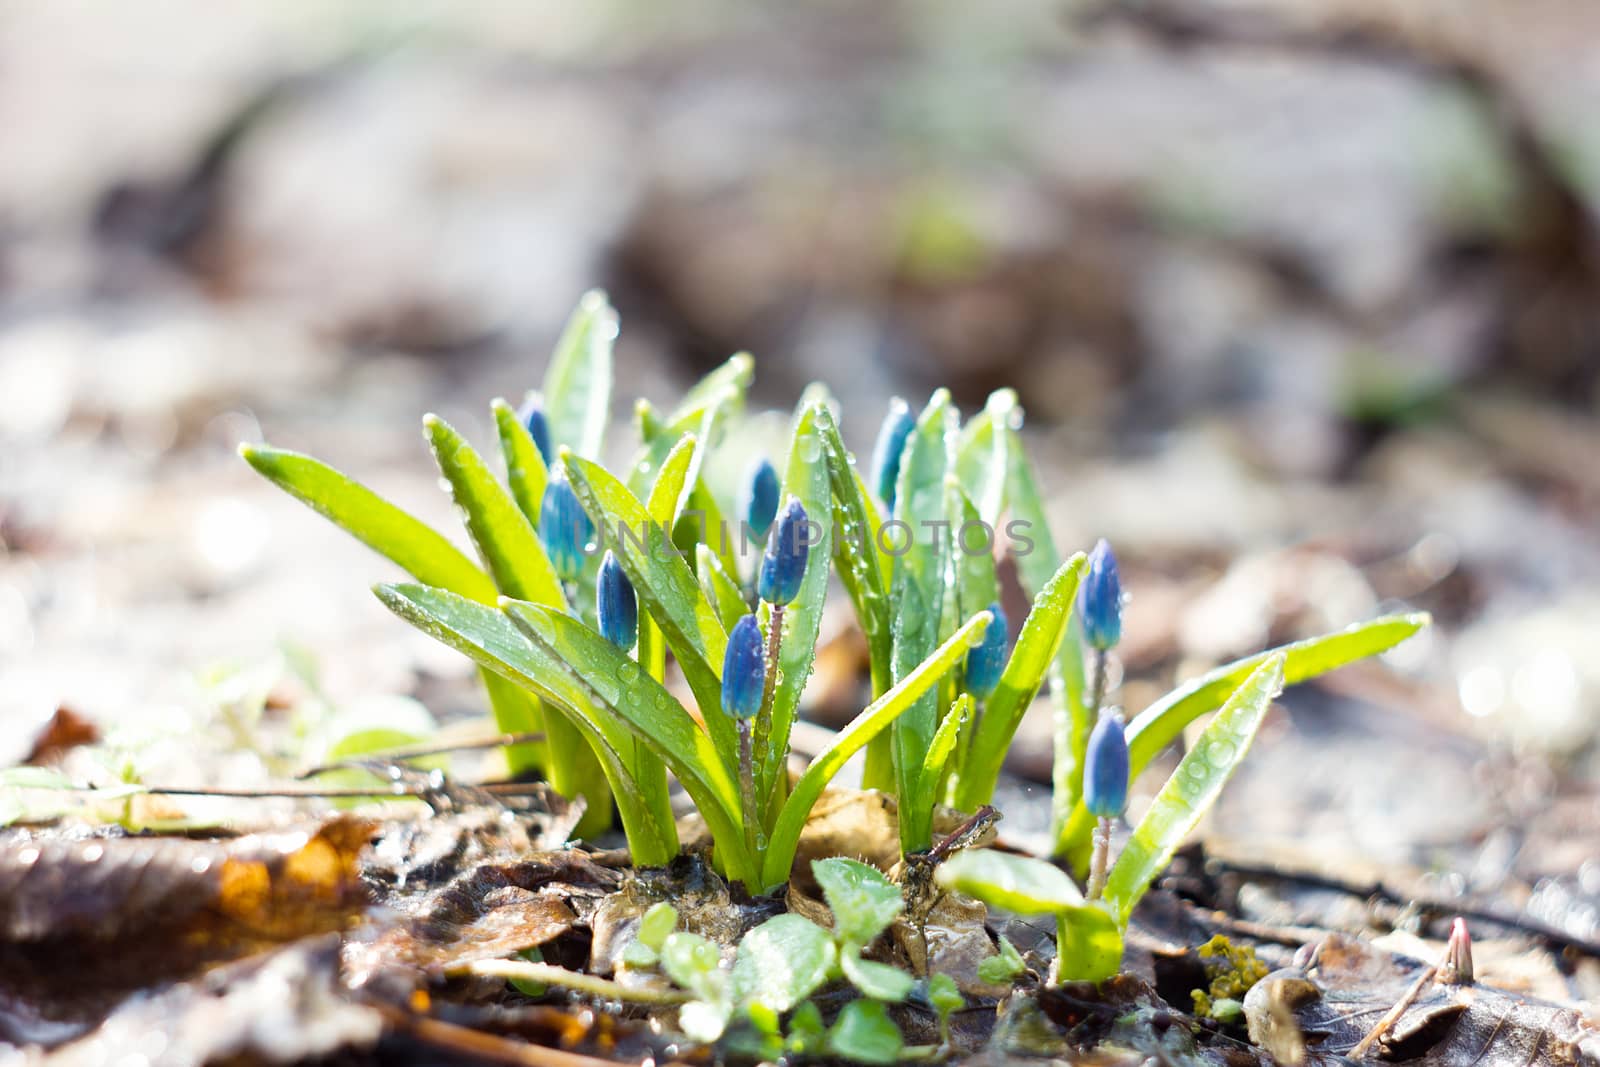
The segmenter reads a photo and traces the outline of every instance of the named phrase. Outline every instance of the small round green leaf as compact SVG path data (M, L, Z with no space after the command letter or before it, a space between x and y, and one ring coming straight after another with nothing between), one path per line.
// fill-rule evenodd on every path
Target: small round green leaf
M660 951L662 968L674 982L703 1001L720 1002L723 998L725 983L721 965L720 953L716 945L699 935L685 932L678 932L667 936Z
M902 890L874 867L852 859L839 857L813 861L812 871L834 916L835 932L842 941L862 947L869 945L903 910Z
M658 902L650 907L641 918L637 934L637 941L647 947L659 951L667 938L673 931L678 919L678 913L673 906L665 902Z
M843 1008L827 1037L828 1050L833 1054L854 1062L875 1065L889 1065L897 1062L903 1043L900 1032L888 1015L882 1002L870 1000L857 1000L849 1003Z
M1053 914L1083 904L1082 894L1068 875L1046 861L990 850L973 850L961 851L939 866L935 878L941 887L958 891L992 906L1027 915Z
M774 917L746 934L739 944L732 974L735 997L739 1003L756 1002L778 1012L787 1011L825 983L834 972L837 951L827 931L799 915L785 914Z
M840 956L840 964L845 977L864 995L877 1000L892 1002L902 1002L910 993L915 983L912 975L893 966L863 959L854 946L847 946Z

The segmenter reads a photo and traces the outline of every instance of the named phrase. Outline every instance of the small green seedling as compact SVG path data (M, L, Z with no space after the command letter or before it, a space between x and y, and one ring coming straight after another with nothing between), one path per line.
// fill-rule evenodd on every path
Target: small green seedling
M997 954L984 959L979 965L978 976L983 982L995 985L1008 985L1014 982L1026 972L1026 964L1020 953L1008 938L1000 936Z
M630 968L642 969L657 966L660 961L660 954L667 937L674 931L678 918L677 909L665 902L659 902L649 907L641 918L635 938L623 951L623 963Z
M966 852L949 859L935 875L940 885L1019 914L1052 915L1057 919L1057 959L1052 978L1057 981L1101 981L1116 975L1122 955L1122 933L1136 904L1218 796L1227 780L1242 761L1273 699L1281 692L1285 655L1279 654L1267 660L1239 686L1171 776L1104 878L1104 896L1086 900L1068 874L1046 861L994 852Z

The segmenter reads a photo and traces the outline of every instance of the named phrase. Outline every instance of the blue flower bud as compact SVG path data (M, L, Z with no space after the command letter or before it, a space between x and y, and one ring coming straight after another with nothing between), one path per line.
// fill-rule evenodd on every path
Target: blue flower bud
M542 398L536 393L529 393L517 413L519 419L528 431L547 466L552 462L552 446L548 422L542 403Z
M758 593L761 599L777 606L787 605L798 595L809 555L811 538L811 523L799 499L791 496L768 541L758 576Z
M596 603L598 623L601 634L614 645L625 652L631 650L637 642L638 628L638 608L634 588L612 551L607 550L599 569L596 590Z
M736 718L749 720L758 713L762 701L765 678L763 636L754 614L745 614L735 625L729 637L724 659L722 683L722 700L724 712Z
M1124 724L1121 716L1113 712L1101 715L1088 741L1083 778L1084 803L1089 812L1099 818L1115 818L1126 809L1130 770L1129 754L1124 733Z
M751 468L741 492L739 507L741 516L757 537L764 537L772 524L779 506L780 484L776 470L765 457L761 457Z
M1122 594L1117 561L1107 541L1101 538L1088 556L1087 567L1078 596L1077 604L1085 638L1091 647L1104 652L1113 647L1120 641Z
M965 673L967 690L977 699L987 699L997 686L1005 666L1008 634L1008 621L999 603L993 603L988 608L993 618L984 633L982 643L970 650L968 654Z
M557 477L548 482L542 501L538 532L547 554L558 575L567 580L576 580L582 573L586 548L594 534L593 524L584 511L574 491L565 478Z
M896 397L891 400L889 410L881 426L874 448L872 460L872 481L879 497L892 512L895 501L896 486L905 444L915 427L915 420L908 405L903 399Z

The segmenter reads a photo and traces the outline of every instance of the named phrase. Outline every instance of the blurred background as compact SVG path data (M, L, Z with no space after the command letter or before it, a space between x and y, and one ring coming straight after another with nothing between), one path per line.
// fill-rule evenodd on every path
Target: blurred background
M1290 694L1216 817L1216 837L1305 848L1349 871L1403 863L1444 891L1497 893L1563 930L1600 933L1596 732L1600 724L1600 128L1600 9L1556 0L1188 0L754 4L738 2L101 4L39 1L0 4L0 731L11 763L60 707L109 728L173 734L230 685L276 687L283 663L308 664L332 702L417 696L441 718L479 708L466 664L391 618L366 591L389 568L249 472L233 449L257 438L317 454L457 534L419 433L429 409L488 444L487 400L537 385L559 326L583 289L603 285L622 314L614 449L625 456L633 397L668 403L684 385L740 348L759 358L753 406L787 409L814 378L843 398L846 438L865 455L890 395L921 401L943 383L970 414L994 387L1017 388L1061 545L1114 540L1130 591L1123 702L1137 710L1172 681L1222 660L1402 606L1434 611L1438 627L1388 658ZM849 684L816 695L821 720L852 710ZM1019 770L1039 774L1043 721L1032 724ZM849 663L845 611L826 635Z

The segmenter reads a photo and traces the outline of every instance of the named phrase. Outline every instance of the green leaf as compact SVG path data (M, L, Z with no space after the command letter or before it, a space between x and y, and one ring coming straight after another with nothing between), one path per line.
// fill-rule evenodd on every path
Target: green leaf
M1132 774L1138 774L1193 721L1217 707L1265 662L1279 655L1285 656L1283 685L1293 685L1358 660L1384 652L1419 632L1432 621L1425 612L1384 616L1351 626L1343 630L1301 641L1230 663L1183 685L1136 716L1127 728Z
M956 890L992 906L1025 915L1054 915L1057 919L1057 977L1063 981L1102 981L1117 974L1124 946L1118 923L1102 902L1085 902L1076 885L1067 874L1047 861L988 850L967 850L950 857L936 870L935 879L941 887Z
M696 545L697 560L696 575L703 593L707 599L714 607L725 629L730 631L740 618L749 611L749 605L745 602L743 593L736 581L728 575L717 556L707 544Z
M876 1000L891 1002L902 1002L910 993L915 984L915 979L908 973L890 965L864 959L860 956L860 949L854 945L846 945L839 956L840 967L846 977L861 993Z
M746 392L753 378L754 359L748 352L740 352L709 373L687 391L679 403L666 418L668 426L697 425L707 408L728 398L733 399L733 411L741 407Z
M747 933L740 941L732 973L734 996L739 1003L753 1001L781 1013L789 1010L827 982L833 973L837 959L835 945L827 932L806 918L793 913L776 916Z
M1052 812L1053 831L1063 827L1079 798L1084 756L1094 717L1085 705L1084 649L1075 612L1069 610L1066 634L1059 645L1049 678L1054 706L1054 742ZM1031 596L1037 597L1062 565L1062 557L1053 540L1031 463L1027 459L1013 415L1005 432L1010 436L1007 492L1012 518L1006 527L1007 536L1015 541L1012 552L1021 586Z
M584 294L560 336L546 374L543 391L552 442L557 447L566 446L585 458L598 458L608 422L612 380L612 351L618 332L618 317L602 291L592 290Z
M660 797L648 798L618 754L635 733L615 709L596 706L595 691L583 683L572 667L528 640L506 615L446 591L421 585L381 585L374 591L387 607L422 631L473 659L477 664L542 697L584 734L609 779L637 865L660 866L677 854L677 838L669 807ZM716 827L717 810L714 796L701 803L709 825ZM672 700L679 714L688 715Z
M1417 633L1431 621L1426 612L1383 616L1331 633L1299 641L1232 662L1185 683L1138 714L1128 726L1131 778L1136 778L1168 744L1178 737L1189 723L1216 709L1248 676L1274 655L1285 654L1284 685L1293 685L1392 648ZM1094 820L1079 803L1058 837L1056 855L1072 857L1076 866L1086 862Z
M837 857L813 861L812 872L833 914L835 933L840 940L861 947L869 946L903 910L902 889L874 867L850 858Z
M1122 850L1107 879L1105 898L1116 906L1125 925L1136 903L1215 800L1247 752L1273 700L1283 689L1287 656L1279 652L1251 673L1217 714L1165 784Z
M936 869L935 878L940 887L959 892L990 905L1023 915L1048 915L1085 904L1082 893L1066 873L1047 861L988 849L967 849L950 856Z
M335 469L311 457L288 451L246 444L239 447L240 455L259 473L427 585L443 588L481 603L494 604L497 593L493 580L439 533ZM498 728L507 733L542 731L545 724L537 705L507 692L492 672L484 672L484 680ZM523 745L507 749L508 768L519 774L533 766L548 766L544 745Z
M674 930L678 919L677 910L670 904L664 901L653 904L642 916L638 927L637 940L648 947L659 951L668 935Z
M238 452L257 471L308 506L402 568L422 583L447 589L483 603L493 603L497 594L492 580L443 536L364 486L312 457L263 445L242 444Z
M697 438L693 433L685 433L665 454L646 501L646 509L651 521L670 529L678 517L687 477L698 451Z
M728 1003L697 1000L684 1005L679 1009L679 1027L688 1038L703 1044L711 1044L721 1039L731 1013Z
M429 444L485 567L502 593L515 598L567 608L561 583L528 519L496 479L482 457L448 424L430 413L423 420ZM590 836L610 826L608 786L601 762L587 751L582 733L569 717L558 715L545 717L547 771L553 785L565 797L584 795L589 806L581 829Z
M742 843L741 807L734 769L725 764L695 720L669 692L600 635L569 616L546 608L514 601L502 604L511 621L588 691L592 702L610 711L638 738L651 746L688 791L712 833L717 848L733 877L745 879L749 860L735 844ZM661 812L662 797L651 806Z
M812 671L829 582L831 544L833 535L830 492L827 470L819 461L824 447L815 424L826 407L816 403L802 410L795 422L780 500L797 497L811 521L822 527L821 539L810 548L799 593L784 611L784 631L779 650L779 677L775 688L759 783L762 797L780 794L779 779L785 775L790 733L804 689Z
M971 713L973 702L971 695L962 692L943 718L925 755L920 777L922 791L931 793L937 789L944 776L962 730Z
M62 772L53 768L32 766L17 766L8 768L0 769L0 788L36 789L45 790L73 790L79 787Z
M832 1054L854 1062L872 1065L888 1065L897 1063L903 1044L900 1032L888 1015L882 1001L857 1000L847 1003L828 1032L827 1047Z
M956 577L956 604L959 616L964 618L977 611L986 609L1001 598L994 554L995 526L981 518L977 507L956 485L954 502L959 509L959 521L953 530L951 542L954 553Z
M1015 392L1009 388L991 393L984 410L963 427L957 454L957 471L962 487L977 507L980 517L996 530L1007 503L1007 485L1011 463L1012 425L1022 417Z
M429 414L423 420L429 443L457 506L461 509L470 536L498 589L506 596L566 608L562 586L530 522L494 477L486 463L457 432L437 416Z
M822 439L833 504L834 529L833 559L869 645L869 657L873 668L873 695L880 695L892 684L889 673L892 636L885 562L879 549L877 536L881 522L876 507L858 477L853 456L846 450L831 410L823 403L815 415L815 426Z
M894 519L910 527L910 547L894 560L892 589L893 677L899 681L937 646L946 604L945 570L950 557L948 518L945 481L952 462L956 431L955 415L947 390L937 391L921 414L904 450L897 486ZM894 776L899 803L899 825L902 850L909 853L930 847L935 796L921 782L922 759L931 744L939 722L939 694L930 691L897 719L891 731ZM874 773L874 756L869 752L864 787L882 786ZM881 754L876 761L881 773Z
M695 546L702 543L713 546L725 570L735 574L739 566L734 547L739 532L730 528L715 498L706 486L702 474L707 457L722 434L722 425L731 403L731 397L707 407L695 436L696 442L685 480L686 489L681 498L673 531L673 541L686 557L695 556Z
M985 983L997 985L1009 985L1026 971L1026 965L1021 955L1009 939L1000 936L998 953L981 961L977 973L980 980Z
M524 424L507 400L496 398L491 405L507 475L507 482L519 509L533 527L537 528L540 519L543 497L548 481L548 473L545 461Z
M916 699L933 688L966 653L974 640L979 640L991 617L986 611L974 617L905 678L869 706L833 738L832 742L810 762L780 811L765 854L763 869L763 889L780 885L788 879L801 831L818 796L851 756L882 731Z
M1105 901L1097 901L1083 906L1064 910L1057 915L1057 955L1055 975L1057 981L1101 982L1114 977L1120 969L1124 945L1122 932Z
M787 1044L790 1050L801 1055L818 1053L822 1050L826 1035L826 1029L823 1023L820 1011L814 1002L807 1001L794 1010L789 1022L787 1037Z
M573 488L632 583L643 607L652 617L680 665L704 717L716 748L728 768L737 767L737 737L733 725L721 712L720 670L726 647L726 633L716 613L701 592L692 572L660 525L652 522L649 512L623 484L597 464L564 454Z
M1036 596L997 687L985 705L983 715L964 758L956 784L954 804L959 810L972 811L991 801L1006 752L1029 707L1049 675L1073 615L1078 586L1086 563L1086 556L1079 552L1059 568Z
M423 741L425 736L414 732L385 727L355 730L345 735L330 746L323 761L331 764L368 756L378 757L387 752ZM393 783L376 771L358 767L343 767L329 770L317 775L317 782L327 785L351 788L373 787L373 798L384 799ZM448 755L442 754L407 760L408 765L422 769L448 770ZM335 807L353 807L366 801L356 798L335 800Z
M934 1009L938 1017L945 1041L948 1042L948 1025L951 1014L963 1007L965 1000L955 980L947 974L939 973L929 977L927 983L927 1000Z
M661 967L671 980L701 1000L712 1003L721 1002L724 998L727 977L721 966L720 952L715 944L696 934L681 931L670 934L664 941L660 951Z

